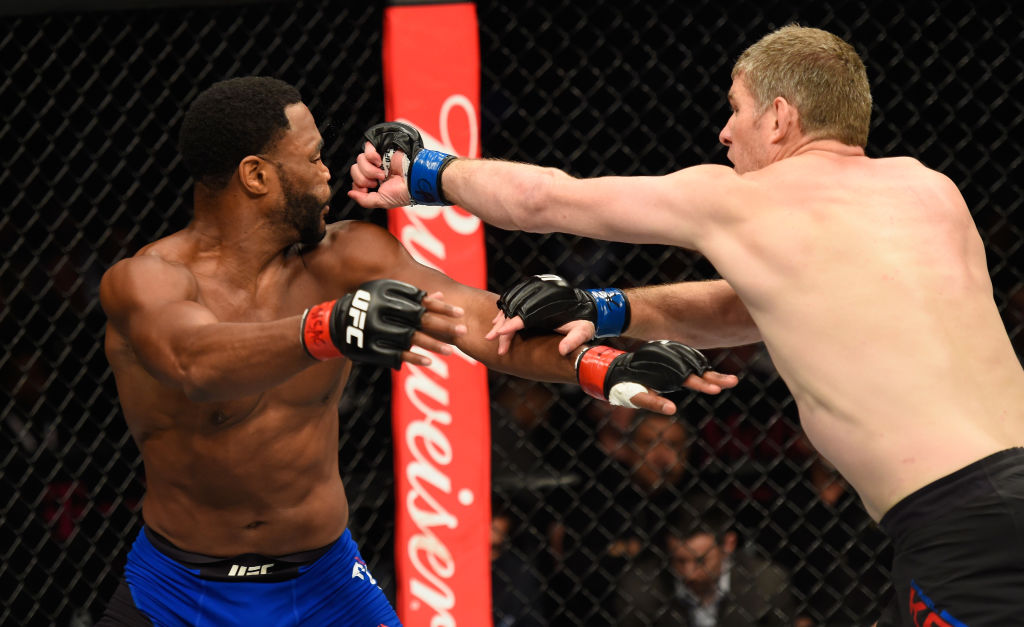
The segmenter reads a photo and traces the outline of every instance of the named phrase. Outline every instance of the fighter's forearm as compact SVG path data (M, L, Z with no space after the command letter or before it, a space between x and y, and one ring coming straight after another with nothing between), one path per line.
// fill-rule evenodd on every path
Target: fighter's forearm
M195 330L172 343L174 368L169 371L170 375L190 399L199 402L221 401L261 393L280 384L315 362L302 347L299 337L301 315L264 323L215 323Z
M707 348L744 345L761 341L760 333L748 311L735 292L724 280L696 281L630 289L625 291L630 303L630 322L623 335L647 339L672 339L700 348Z
M562 336L558 335L544 335L529 337L516 336L510 351L503 355L497 355L497 341L485 341L487 346L477 353L477 358L490 369L531 380L561 383L576 383L574 364L575 352L567 356L562 356L558 351L558 344Z
M455 340L455 347L484 364L490 369L528 379L550 382L576 382L572 356L566 357L560 354L557 347L562 336L555 334L534 334L515 338L512 350L502 356L498 354L498 342L484 338L498 310L495 305L498 297L495 293L449 284L444 289L444 296L465 309L465 315L462 320L468 331Z
M445 196L450 202L466 209L486 222L504 229L543 232L555 230L556 226L547 212L561 209L566 212L570 207L558 207L551 199L551 186L572 179L569 175L558 169L505 161L485 159L457 159L443 173L443 188Z

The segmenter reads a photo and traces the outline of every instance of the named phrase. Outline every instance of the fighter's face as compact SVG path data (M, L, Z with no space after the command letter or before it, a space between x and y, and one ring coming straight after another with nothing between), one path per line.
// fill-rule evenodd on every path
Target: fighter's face
M719 136L720 142L728 147L728 157L737 172L741 174L763 168L771 163L768 129L770 119L769 110L758 114L755 100L747 88L741 73L734 80L728 96L732 114Z
M279 213L283 225L294 230L302 244L314 244L322 239L326 231L325 218L331 193L329 185L330 173L321 158L323 140L307 107L303 104L297 103L288 107L285 112L290 122L290 129L274 147L273 151L279 176L281 192L281 205Z
M301 245L307 245L314 244L320 241L326 233L325 214L328 207L329 189L327 198L304 188L282 170L281 177L281 186L284 199L284 205L281 213L283 220L297 231Z

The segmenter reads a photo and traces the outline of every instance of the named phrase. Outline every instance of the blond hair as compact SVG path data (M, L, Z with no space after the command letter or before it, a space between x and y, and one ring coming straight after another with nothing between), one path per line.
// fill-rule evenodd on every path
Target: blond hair
M770 33L744 51L732 70L733 79L741 74L756 103L758 114L763 113L777 97L783 97L798 110L802 132L817 139L835 139L845 144L864 147L867 143L872 101L865 66L854 48L847 42L827 31L790 24Z

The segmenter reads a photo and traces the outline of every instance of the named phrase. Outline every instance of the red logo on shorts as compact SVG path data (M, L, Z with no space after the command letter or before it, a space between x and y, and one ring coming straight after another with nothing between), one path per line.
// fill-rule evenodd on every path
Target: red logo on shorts
M946 610L938 611L933 602L923 591L913 579L909 592L909 612L915 627L966 627L966 625L953 617Z

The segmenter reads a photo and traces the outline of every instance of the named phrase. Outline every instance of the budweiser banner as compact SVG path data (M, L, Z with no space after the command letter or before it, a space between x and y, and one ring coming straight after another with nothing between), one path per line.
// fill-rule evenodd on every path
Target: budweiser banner
M491 624L490 558L490 446L488 393L486 368L466 356L458 354L447 358L435 355L429 368L406 364L393 377L392 413L395 448L397 609L405 627L475 627ZM408 122L420 130L427 148L470 157L479 157L479 50L475 4L469 3L392 2L385 10L383 42L384 81L387 119ZM419 262L436 268L461 283L482 288L487 286L483 229L479 220L456 207L413 206L389 212L389 228Z

